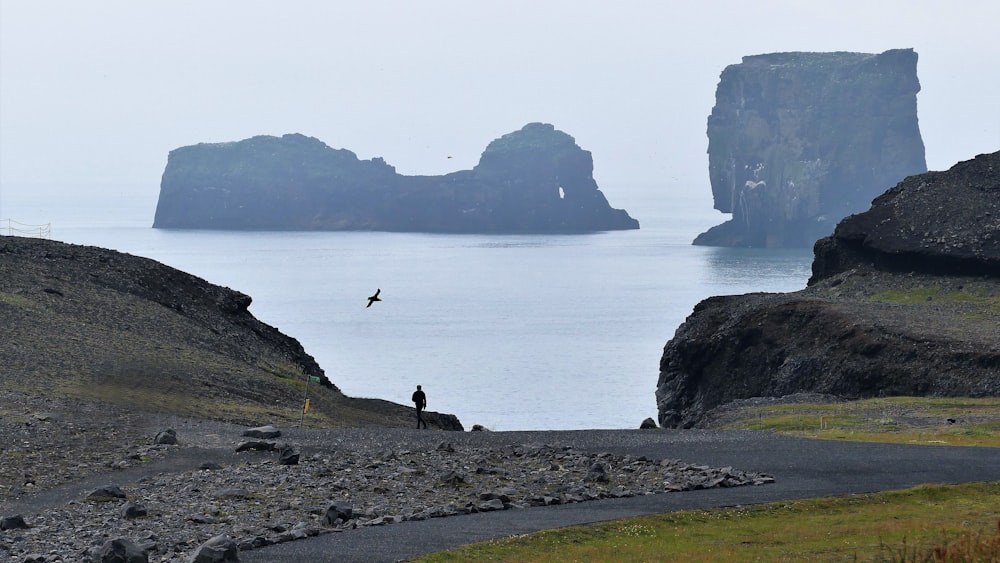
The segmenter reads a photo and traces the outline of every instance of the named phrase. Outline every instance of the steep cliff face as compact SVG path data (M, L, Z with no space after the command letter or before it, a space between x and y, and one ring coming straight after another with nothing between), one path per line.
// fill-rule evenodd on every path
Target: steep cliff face
M810 393L830 394L852 399L891 395L934 396L1000 396L1000 224L1000 152L961 162L948 171L911 176L874 201L869 211L844 219L831 236L816 242L812 277L806 290L785 294L756 294L710 298L699 304L664 348L656 394L661 425L668 427L697 427L712 409L740 399Z
M848 217L839 224L832 235L816 242L811 285L846 271L860 267L872 267L893 272L1000 277L1000 153L978 155L974 160L959 163L946 172L933 172L910 177L874 200L868 212Z
M773 247L811 246L818 238L828 235L841 218L867 209L872 199L907 176L926 171L924 148L918 127L916 97L920 89L916 72L917 54L909 48L876 54L850 53L782 53L743 57L742 63L724 69L716 92L716 104L708 120L710 178L716 210L732 214L732 219L696 237L695 245Z
M402 176L380 158L362 162L351 151L331 149L319 140L300 135L264 136L233 143L195 145L171 151L162 181L154 228L344 230L511 233L534 232L585 232L639 228L638 223L623 210L613 210L593 179L592 155L578 146L572 137L548 124L532 123L489 144L476 168L440 176Z

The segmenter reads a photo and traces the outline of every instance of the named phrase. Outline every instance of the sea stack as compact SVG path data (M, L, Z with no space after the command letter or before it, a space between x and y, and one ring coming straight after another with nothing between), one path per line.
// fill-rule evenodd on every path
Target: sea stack
M609 230L639 229L639 223L624 210L612 208L594 180L592 154L578 146L572 137L549 124L533 123L490 142L476 167L440 176L403 176L381 158L362 160L349 150L331 148L319 140L299 134L255 137L237 142L194 145L171 150L163 176L153 227L175 229L265 230L362 230L449 233L584 233Z
M918 125L916 95L920 89L916 71L917 55L912 49L896 49L877 54L843 52L821 53L793 52L749 56L722 71L707 129L710 179L716 210L732 214L732 219L697 236L694 245L749 247L808 247L831 232L840 219L867 209L872 199L906 177L927 171L924 148Z
M816 242L812 277L804 290L781 294L760 293L712 297L698 304L664 348L656 394L661 427L702 427L717 413L744 400L814 394L854 399L888 396L1000 397L1000 216L1000 155L999 151L957 164L947 171L910 176L874 200L870 210L843 219L831 235Z

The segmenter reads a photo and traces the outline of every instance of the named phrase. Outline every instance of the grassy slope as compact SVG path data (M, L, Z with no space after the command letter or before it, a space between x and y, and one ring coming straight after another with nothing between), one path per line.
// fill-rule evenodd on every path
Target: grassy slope
M308 368L292 347L296 344L232 305L236 293L148 260L103 249L38 240L4 236L0 240L0 315L5 329L0 344L0 391L22 392L44 397L61 397L104 402L139 411L208 418L251 425L266 423L285 425L299 422ZM308 389L312 407L308 418L314 426L337 427L377 425L406 427L412 425L412 409L384 401L344 397L337 389L313 384Z

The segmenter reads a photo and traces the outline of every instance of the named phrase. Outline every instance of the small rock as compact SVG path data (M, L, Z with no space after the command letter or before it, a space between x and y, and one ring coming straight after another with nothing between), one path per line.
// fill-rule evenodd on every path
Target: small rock
M175 445L178 443L175 429L166 429L156 434L154 438L154 444L163 445Z
M252 451L273 451L277 448L275 442L257 441L246 441L238 445L235 452Z
M298 465L300 454L291 446L283 446L279 453L278 463L281 465Z
M5 517L0 520L0 530L26 529L29 527L21 514Z
M193 555L188 559L188 563L239 563L238 551L239 552L238 544L228 536L220 535L212 538L199 546Z
M273 426L269 425L249 429L243 432L243 437L248 437L262 439L274 439L281 436L281 431Z
M442 483L455 486L466 483L467 481L466 476L463 475L455 471L448 471L442 475L440 479Z
M600 463L594 463L589 468L587 473L584 478L584 482L593 482L604 483L609 482L610 479L607 473L606 467Z
M130 539L124 537L120 537L105 542L102 546L95 548L91 551L91 561L94 563L148 563L148 553L142 549Z
M118 498L122 499L126 498L125 492L119 487L115 485L108 485L97 489L90 493L87 498L90 499L109 499Z
M642 429L656 429L657 425L653 418L649 417L642 421L639 428Z
M248 490L241 488L226 488L218 491L214 494L214 498L245 498L250 496L250 492Z
M223 467L217 463L208 461L200 464L199 469L202 470L219 470Z
M122 516L127 519L133 519L147 516L148 512L145 506L132 501L128 501L122 506L121 511Z
M345 522L353 518L353 508L350 504L342 503L334 503L329 506L324 517L324 521L328 526L335 526L338 520Z

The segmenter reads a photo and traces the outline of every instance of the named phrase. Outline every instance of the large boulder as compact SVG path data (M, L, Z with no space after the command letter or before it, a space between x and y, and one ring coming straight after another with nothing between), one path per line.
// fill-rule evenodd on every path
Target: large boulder
M912 49L897 49L878 54L838 52L830 53L778 53L743 57L742 63L729 66L722 72L707 130L710 177L715 209L732 214L732 219L696 237L695 244L721 246L776 247L809 247L819 238L830 234L840 219L866 209L873 198L906 177L926 171L924 148L918 125L916 95L920 89L916 71L917 55Z
M117 538L105 541L101 546L95 547L90 551L90 561L94 563L148 563L148 552L130 539L123 537Z
M593 178L592 154L580 148L572 137L548 124L533 123L489 143L476 168L440 176L402 176L382 159L360 160L352 151L332 149L319 140L299 134L259 136L237 142L187 146L170 151L153 224L155 228L418 231L423 232L532 233L639 229L638 222L622 210L612 209Z
M911 176L874 201L870 211L844 219L832 236L816 242L812 277L806 290L785 294L751 294L710 298L698 304L664 348L656 394L660 424L666 428L703 426L716 408L751 398L773 398L816 393L850 399L895 395L918 396L1000 396L1000 238L1000 151L958 164L948 171Z

